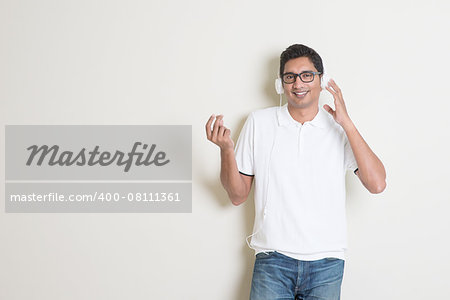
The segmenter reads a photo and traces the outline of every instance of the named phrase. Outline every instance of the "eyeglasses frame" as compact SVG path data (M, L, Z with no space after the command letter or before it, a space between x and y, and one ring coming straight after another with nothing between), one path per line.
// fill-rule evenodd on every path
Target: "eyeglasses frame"
M313 81L314 81L315 75L319 75L323 73L322 72L304 71L302 72L297 74L292 72L287 72L282 74L281 78L283 82L283 83L288 84L292 84L296 82L297 78L298 77L299 77L301 81L305 83L309 83ZM301 75L303 74L306 73L313 74L313 77L311 81L306 81L302 80ZM295 76L295 78L293 82L289 83L285 82L284 77L286 74L290 74Z

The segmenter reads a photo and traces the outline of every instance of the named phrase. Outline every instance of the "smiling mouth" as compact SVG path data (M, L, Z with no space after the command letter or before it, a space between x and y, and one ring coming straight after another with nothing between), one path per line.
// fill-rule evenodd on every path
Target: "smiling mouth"
M305 96L308 92L309 91L305 91L303 92L293 92L296 96L301 97Z

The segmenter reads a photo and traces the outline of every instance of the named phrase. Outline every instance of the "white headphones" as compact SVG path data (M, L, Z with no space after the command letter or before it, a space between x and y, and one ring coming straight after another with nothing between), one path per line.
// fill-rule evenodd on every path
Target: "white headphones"
M284 91L281 78L279 76L275 81L275 87L277 94L281 95L282 93L283 95Z

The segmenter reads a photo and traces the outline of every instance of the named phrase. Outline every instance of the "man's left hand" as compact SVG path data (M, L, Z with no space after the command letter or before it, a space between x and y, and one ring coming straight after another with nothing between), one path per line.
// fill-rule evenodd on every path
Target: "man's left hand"
M341 90L334 81L333 79L330 79L326 88L333 96L334 98L335 111L329 105L325 104L323 107L326 111L332 115L335 121L343 127L346 124L352 122L347 112L344 100L342 94Z

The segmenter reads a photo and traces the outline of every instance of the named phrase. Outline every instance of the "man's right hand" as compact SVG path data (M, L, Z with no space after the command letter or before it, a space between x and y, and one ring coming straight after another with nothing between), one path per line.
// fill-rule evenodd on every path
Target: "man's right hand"
M215 144L219 146L222 151L230 150L234 151L234 143L231 138L230 129L226 128L223 124L223 115L218 115L216 118L214 114L208 119L205 127L206 131L207 139ZM214 120L212 128L211 129L211 125Z
M234 149L234 144L230 136L230 130L223 125L223 115L211 115L211 116L206 124L206 133L208 140L219 146L221 150L221 168L220 177L222 184L227 192L231 202L235 205L239 205L246 201L252 185L253 177L244 175L239 172L235 158Z

